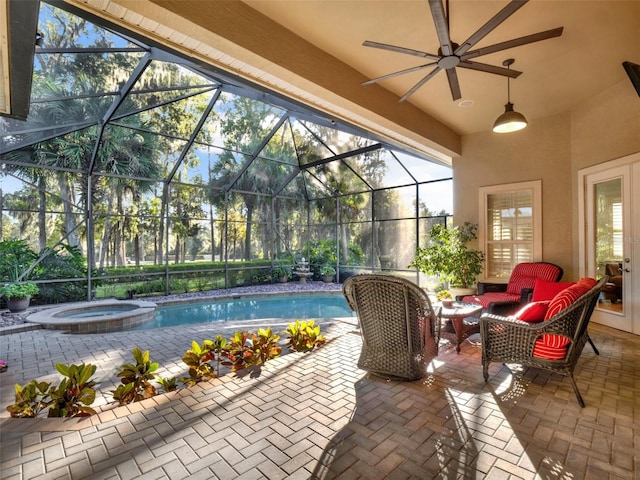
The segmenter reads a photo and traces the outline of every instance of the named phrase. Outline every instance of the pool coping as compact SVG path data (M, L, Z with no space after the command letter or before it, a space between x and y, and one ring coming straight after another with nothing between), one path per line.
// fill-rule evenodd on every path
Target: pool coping
M96 301L68 303L60 306L46 309L36 312L26 317L25 322L32 324L39 324L41 328L55 330L63 330L73 333L105 333L126 330L149 322L155 317L156 303L139 300L125 300L108 299ZM80 317L56 316L66 312L96 309L115 305L119 306L126 305L132 305L137 308L112 314L107 317L103 315Z
M234 293L230 294L205 297L189 298L179 298L169 299L165 301L155 298L153 301L160 307L179 305L183 303L203 303L220 300L241 299L261 297L269 297L285 295L298 296L336 295L341 295L343 291L327 291L320 290L316 291L281 291L269 293L268 292L244 293Z

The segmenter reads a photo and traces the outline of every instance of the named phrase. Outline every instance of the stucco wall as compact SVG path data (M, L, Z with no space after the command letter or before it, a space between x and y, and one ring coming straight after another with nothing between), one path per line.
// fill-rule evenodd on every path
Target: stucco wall
M579 169L640 151L640 99L627 79L576 107L572 111L546 118L532 120L524 131L501 135L488 132L465 136L462 140L462 156L453 160L455 222L460 223L466 220L479 221L478 188L483 186L542 179L543 225L543 260L559 264L565 271L564 280L575 280L578 275L578 236L577 173Z

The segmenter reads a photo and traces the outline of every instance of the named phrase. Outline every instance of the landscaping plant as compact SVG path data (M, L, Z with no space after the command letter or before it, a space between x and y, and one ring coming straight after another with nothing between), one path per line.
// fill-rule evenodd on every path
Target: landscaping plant
M51 383L39 382L32 380L27 384L23 386L15 384L15 403L7 406L7 412L8 410L13 418L36 418L40 412L51 404L51 394L55 387L51 387Z
M252 341L254 357L256 364L263 364L273 358L280 356L282 349L277 343L281 337L277 334L273 334L271 328L269 327L265 329L259 329L257 333L252 335Z
M50 392L51 400L51 405L48 413L48 417L84 417L97 413L90 406L95 400L96 393L94 387L96 382L91 379L96 370L96 366L91 364L71 365L65 365L58 362L55 369L65 377L62 381L59 386Z
M165 392L169 392L174 391L177 389L177 377L173 376L175 377L165 378L159 377L158 376L157 381L162 387Z
M182 359L183 362L189 366L189 377L184 377L179 380L189 386L195 385L197 383L215 378L219 375L219 366L222 361L222 350L226 347L227 341L221 335L217 335L215 340L204 340L201 346L195 341L192 342L192 348L186 352ZM211 362L216 362L215 369Z
M130 403L143 400L156 395L156 388L150 383L156 378L154 373L159 367L159 363L150 361L150 355L148 350L143 352L137 345L133 350L132 354L135 364L126 363L121 366L118 374L121 378L121 384L112 392L114 400L118 401L121 406Z
M284 333L288 334L289 338L287 344L290 352L304 352L313 350L317 346L324 344L326 340L320 333L320 325L315 325L314 320L304 321L296 320L296 323L290 323L287 329Z
M222 355L225 360L222 361L222 364L230 367L232 372L234 372L257 364L256 356L254 353L253 346L250 340L251 333L247 331L236 331L225 348L222 351Z

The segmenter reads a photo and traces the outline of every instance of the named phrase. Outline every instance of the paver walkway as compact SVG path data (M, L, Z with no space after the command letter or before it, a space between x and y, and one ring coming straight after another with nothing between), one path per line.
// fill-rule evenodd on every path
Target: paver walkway
M589 330L602 355L597 356L586 346L575 376L588 407L580 409L567 380L532 370L512 373L507 367L493 363L488 385L482 379L479 346L465 341L459 354L447 343L429 367L427 376L417 382L393 382L367 375L356 367L361 341L353 320L335 320L322 325L329 343L311 354L288 354L245 376L230 375L184 390L115 409L82 420L40 419L0 419L1 479L284 479L427 479L431 478L548 479L637 479L640 462L640 337L595 325ZM139 332L123 332L99 335L74 335L38 330L1 337L0 355L9 357L11 369L0 375L4 411L7 392L14 380L23 382L57 362L97 362L106 389L114 370L128 357L134 345L144 348L172 374L185 370L179 359L193 339L211 338L211 327L195 326Z

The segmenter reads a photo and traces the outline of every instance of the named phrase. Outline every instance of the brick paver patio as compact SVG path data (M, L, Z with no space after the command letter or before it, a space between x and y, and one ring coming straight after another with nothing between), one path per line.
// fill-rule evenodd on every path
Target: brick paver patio
M99 400L103 413L84 419L10 419L4 407L12 401L13 382L25 383L31 378L58 381L54 363L96 363L103 393L113 389L115 371L136 345L149 350L165 373L180 374L186 370L180 359L190 342L254 325L231 325L220 331L202 325L95 335L70 335L53 331L36 330L0 337L0 358L9 360L10 370L0 375L2 410L0 422L1 479L334 479L427 479L431 478L548 479L638 479L640 447L640 337L595 325L589 330L602 355L585 348L575 376L587 406L579 408L568 380L533 370L512 373L506 366L492 364L488 385L482 379L479 345L466 341L459 355L451 345L444 344L438 357L428 366L428 374L418 382L394 382L367 375L356 367L361 341L355 321L344 319L324 322L323 331L329 340L325 346L309 354L288 354L242 376L231 375L124 407L109 408L107 394Z

